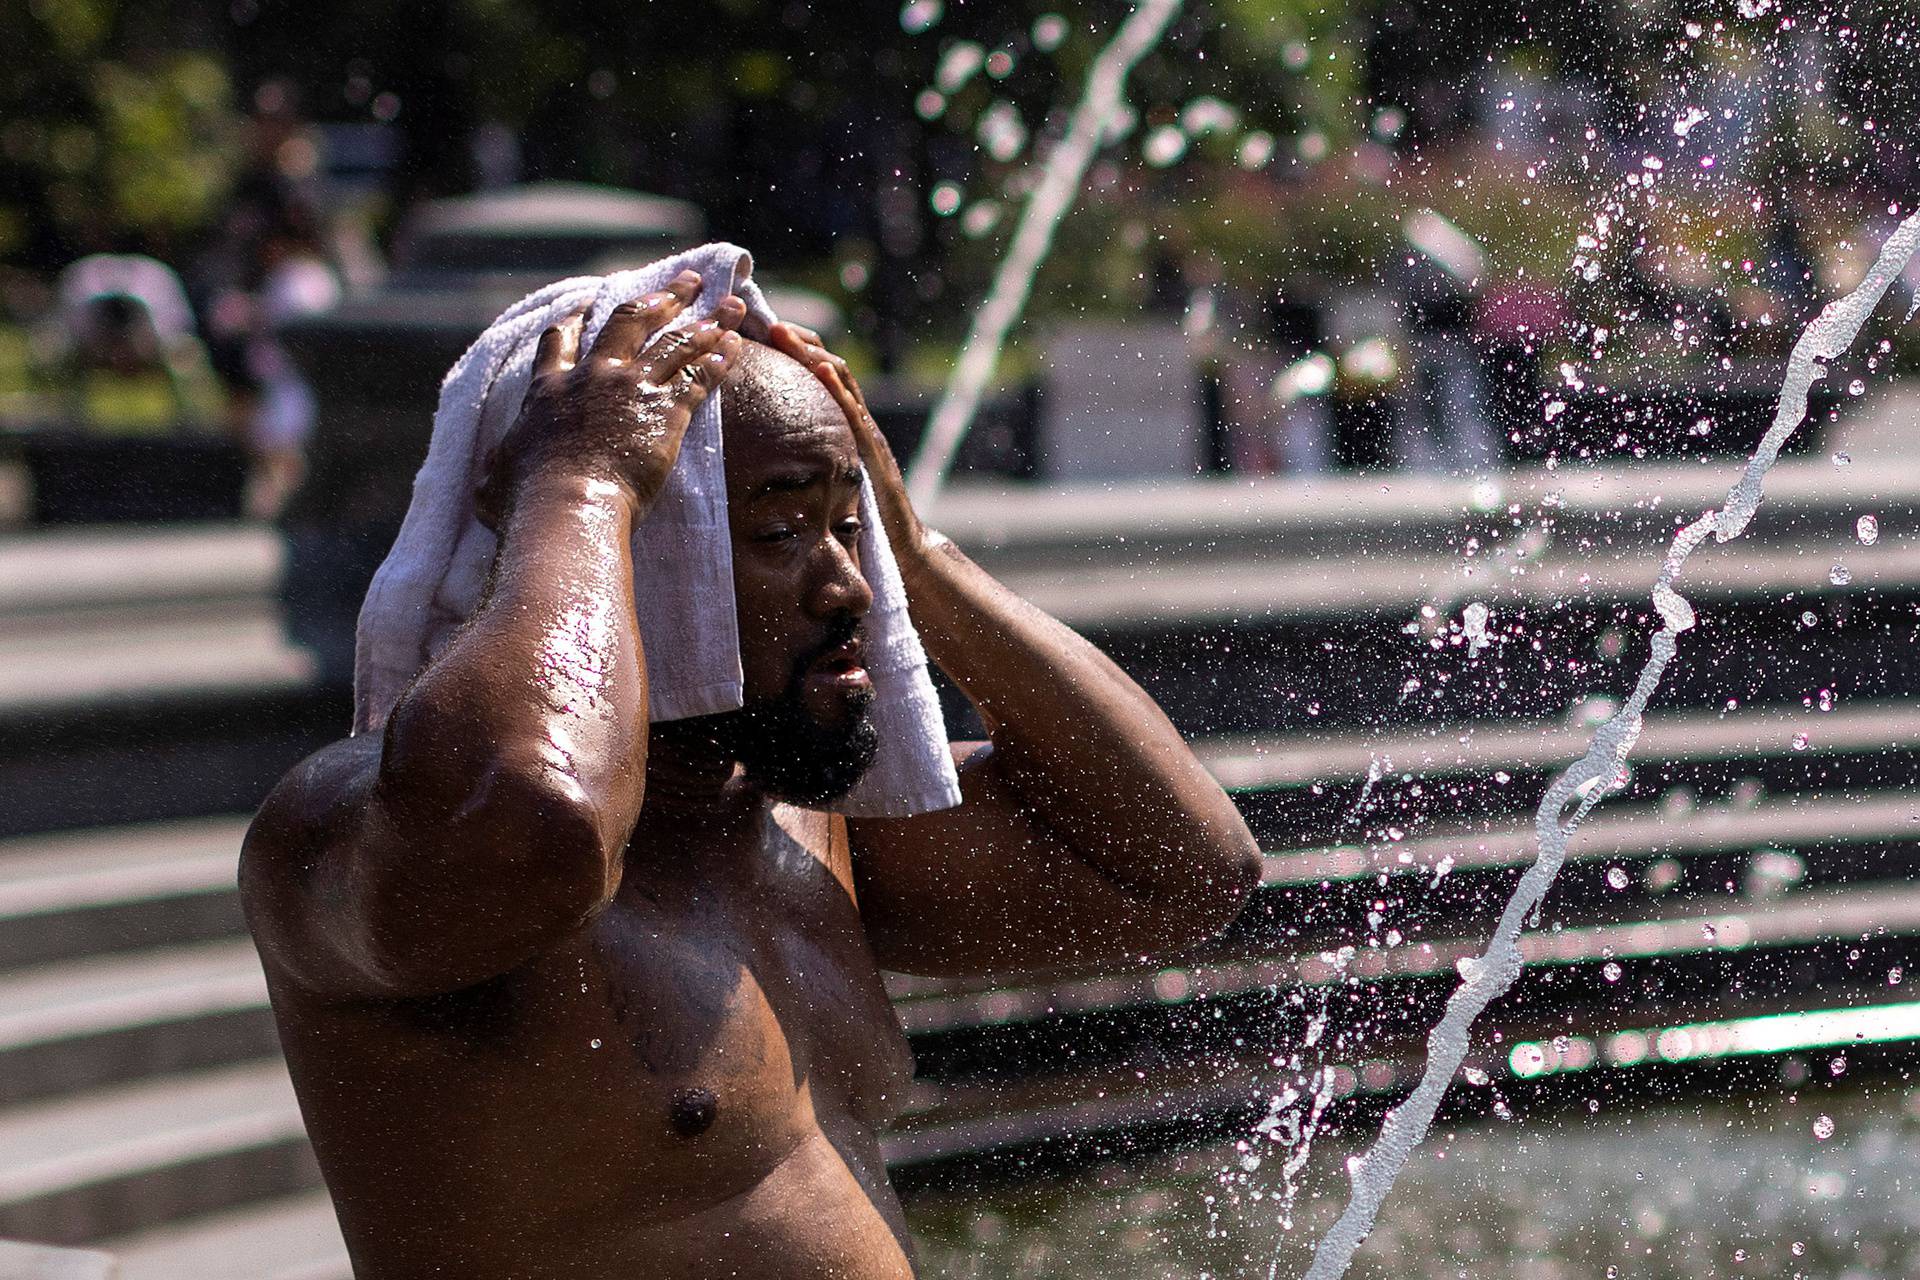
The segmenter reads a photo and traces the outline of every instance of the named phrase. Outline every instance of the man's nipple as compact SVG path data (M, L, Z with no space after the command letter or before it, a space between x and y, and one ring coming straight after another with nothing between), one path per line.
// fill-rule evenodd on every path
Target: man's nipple
M678 1136L689 1138L697 1136L711 1127L718 1115L718 1099L712 1091L699 1087L690 1087L678 1091L669 1103L668 1114L669 1125Z

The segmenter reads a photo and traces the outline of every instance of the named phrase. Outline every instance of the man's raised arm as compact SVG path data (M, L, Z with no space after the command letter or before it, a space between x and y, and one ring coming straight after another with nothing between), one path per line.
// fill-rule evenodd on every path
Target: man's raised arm
M486 599L472 619L397 701L376 744L353 738L304 761L274 790L249 833L242 868L243 898L260 951L279 972L320 992L342 995L420 995L457 989L512 969L610 901L643 796L648 720L641 630L634 611L630 538L665 484L693 410L727 373L744 307L728 298L710 320L644 345L698 293L699 277L687 272L665 291L616 310L590 353L581 359L579 318L543 334L526 403L495 455L479 499L481 516L500 537Z
M930 657L972 700L991 729L992 754L962 761L963 803L956 809L904 819L853 823L861 909L882 965L917 972L956 974L1008 972L1061 963L1134 959L1198 942L1231 922L1259 880L1259 849L1238 812L1154 701L1093 645L998 583L945 540L929 534L913 512L897 467L842 362L819 347L817 336L790 326L776 326L776 341L819 373L850 418L905 582L911 613Z

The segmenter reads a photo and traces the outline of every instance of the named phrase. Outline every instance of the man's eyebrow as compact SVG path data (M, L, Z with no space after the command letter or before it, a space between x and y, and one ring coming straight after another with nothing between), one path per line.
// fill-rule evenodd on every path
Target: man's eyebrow
M751 485L747 494L747 501L755 501L771 496L801 491L819 485L828 478L824 468L779 472L762 478ZM849 487L859 487L864 477L864 471L859 465L852 465L836 473L834 478L839 484Z

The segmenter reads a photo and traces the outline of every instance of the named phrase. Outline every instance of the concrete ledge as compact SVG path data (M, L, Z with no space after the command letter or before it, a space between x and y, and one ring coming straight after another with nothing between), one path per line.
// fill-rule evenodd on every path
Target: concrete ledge
M0 1280L123 1280L113 1258L109 1254L6 1241L0 1241Z
M108 1242L107 1246L121 1262L120 1280L352 1280L352 1270L329 1197L320 1191L169 1225L141 1234Z

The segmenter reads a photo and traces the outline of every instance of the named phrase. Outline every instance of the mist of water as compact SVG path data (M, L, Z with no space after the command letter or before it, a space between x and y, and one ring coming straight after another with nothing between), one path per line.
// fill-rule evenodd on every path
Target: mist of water
M1024 309L1036 273L1046 257L1060 223L1079 194L1087 168L1121 113L1125 78L1157 42L1181 7L1183 0L1143 0L1092 63L1083 97L1074 109L1065 135L1047 158L986 297L974 315L968 336L908 470L909 493L916 508L927 512L938 493L996 367L1007 336Z
M1890 286L1920 250L1920 213L1908 217L1887 240L1867 277L1853 292L1830 304L1806 327L1793 347L1772 424L1721 508L1704 513L1675 534L1651 592L1662 626L1650 640L1651 652L1625 705L1595 733L1587 753L1555 779L1534 819L1538 852L1502 914L1484 954L1462 964L1462 980L1428 1038L1428 1060L1422 1079L1408 1098L1387 1114L1373 1148L1351 1162L1351 1194L1343 1213L1317 1246L1305 1280L1340 1280L1375 1221L1377 1212L1413 1151L1425 1137L1444 1094L1463 1062L1473 1021L1517 980L1523 965L1518 939L1529 915L1538 908L1564 861L1568 840L1590 809L1622 780L1624 762L1640 732L1644 710L1676 652L1678 635L1694 626L1694 610L1674 587L1687 558L1709 536L1722 543L1741 535L1761 500L1764 479L1790 435L1805 420L1810 389L1824 374L1824 365L1848 349Z

